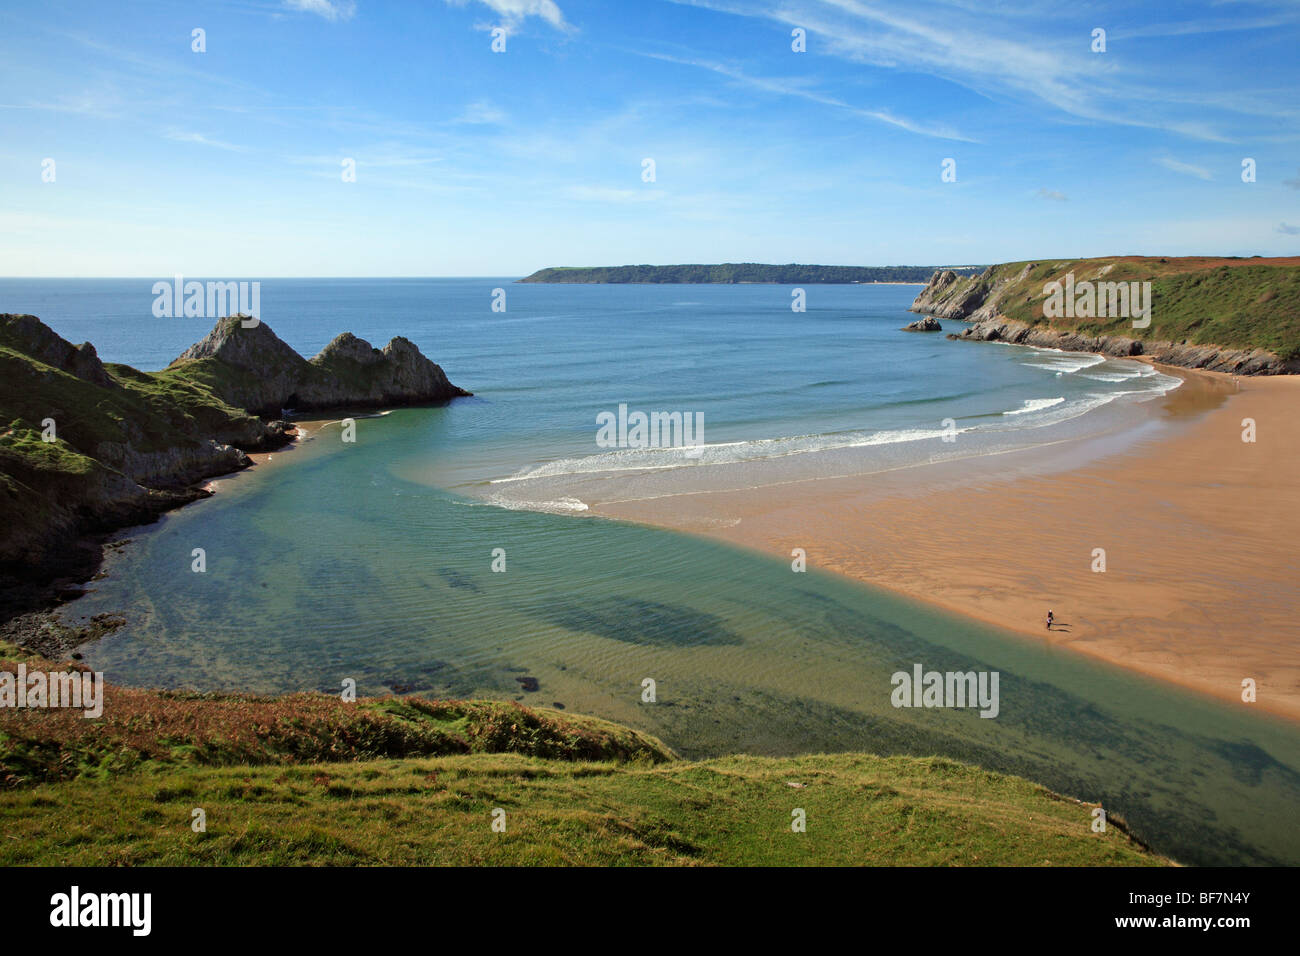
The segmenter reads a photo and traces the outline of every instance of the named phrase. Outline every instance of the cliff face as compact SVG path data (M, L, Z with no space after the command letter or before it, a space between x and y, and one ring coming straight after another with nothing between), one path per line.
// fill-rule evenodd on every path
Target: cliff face
M0 318L0 345L17 350L53 368L67 373L92 384L111 389L115 384L99 359L93 345L86 343L75 346L63 339L46 326L35 316L27 314L2 314Z
M277 416L283 409L314 410L337 407L424 404L441 402L472 394L451 384L440 367L422 355L416 346L403 337L395 338L381 351L348 332L340 335L308 362L279 338L264 322L246 328L237 315L220 320L208 336L181 354L165 373L201 382L228 403L260 415Z
M292 439L291 425L257 415L279 416L281 409L434 402L469 394L448 382L442 371L405 338L395 338L382 352L345 332L309 363L262 324L244 328L238 316L220 320L212 332L160 373L146 373L127 366L101 363L92 345L68 343L32 315L0 315L0 527L0 612L42 602L55 577L86 577L98 562L99 548L81 540L87 535L154 520L160 513L205 495L194 483L250 465L249 451L275 449Z
M961 277L950 271L936 272L910 307L913 312L970 322L974 325L948 338L993 341L1121 356L1146 355L1163 364L1243 374L1283 374L1300 372L1300 267L1292 260L1223 260L1125 258L994 265L977 276ZM1096 315L1103 297L1098 293L1087 307L1048 319L1045 313L1053 282L1065 290L1094 293L1105 284L1146 284L1149 326L1135 329L1132 315Z
M415 404L444 401L471 394L450 383L440 366L423 356L417 347L404 337L395 337L381 351L348 332L339 335L308 363L314 371L299 386L297 408L321 408L329 406Z

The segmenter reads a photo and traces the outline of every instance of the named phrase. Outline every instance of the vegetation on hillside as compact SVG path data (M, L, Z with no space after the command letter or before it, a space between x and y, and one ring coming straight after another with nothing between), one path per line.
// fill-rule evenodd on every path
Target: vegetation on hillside
M363 698L351 704L319 693L266 697L141 690L108 686L102 717L87 721L78 710L0 709L0 865L425 865L429 864L746 865L1167 865L1133 840L1113 816L1105 833L1092 832L1092 807L1023 780L944 759L843 754L777 758L737 756L698 762L681 761L657 739L607 721L497 701L432 701L414 697ZM67 668L0 641L0 670ZM804 813L806 832L792 830L796 810ZM205 828L194 830L195 809L203 810ZM493 831L494 810L506 831Z
M1136 339L1244 349L1264 349L1286 360L1300 358L1300 258L1275 259L1209 258L1110 257L1091 259L1001 263L974 277L960 277L916 310L944 313L947 305L969 314L984 305L1007 319L1095 336L1123 336ZM1151 325L1134 329L1131 317L1044 317L1045 288L1050 282L1063 282L1071 272L1077 282L1151 282Z
M283 426L273 426L221 400L203 383L175 375L146 373L123 365L101 363L90 346L73 347L31 316L0 315L0 524L6 528L0 548L0 606L22 608L27 581L46 581L57 574L83 574L88 556L78 545L79 536L145 521L200 494L187 485L248 463L243 452L284 443Z
M557 267L542 269L519 281L545 283L724 283L827 284L886 282L925 283L935 271L935 266L890 266L868 267L789 264L725 263L726 264L632 265L609 267ZM980 270L979 266L950 267L964 274Z

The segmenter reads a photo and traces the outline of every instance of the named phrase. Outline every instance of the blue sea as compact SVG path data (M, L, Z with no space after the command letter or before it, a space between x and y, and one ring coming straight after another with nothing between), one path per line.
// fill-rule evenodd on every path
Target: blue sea
M749 487L824 475L871 474L949 458L989 461L1008 450L1105 436L1114 448L1155 425L1132 410L1168 392L1178 381L1132 361L902 333L917 285L807 286L807 312L792 312L786 286L600 286L515 284L510 278L261 280L261 320L306 357L346 330L380 347L396 334L412 340L474 398L356 419L356 442L341 442L338 422L308 422L306 440L218 484L218 494L130 532L131 543L111 556L92 593L68 606L69 616L123 612L129 625L85 650L87 661L116 683L271 693L307 689L335 692L350 678L361 692L496 697L602 716L654 732L687 757L739 752L785 754L847 750L944 755L1023 775L1122 815L1143 840L1187 863L1300 863L1300 836L1289 819L1300 798L1300 739L1290 723L1256 715L843 579L699 538L591 516L599 504L706 489ZM210 330L212 320L154 318L151 279L125 280L0 280L0 310L35 313L72 342L93 341L103 359L158 370ZM997 670L1001 676L999 715L987 720L971 709L894 708L890 675L922 663L926 670ZM695 448L603 448L597 418L626 409L703 416L703 441ZM204 549L206 571L192 571L193 549ZM505 290L505 311L493 311L494 289Z

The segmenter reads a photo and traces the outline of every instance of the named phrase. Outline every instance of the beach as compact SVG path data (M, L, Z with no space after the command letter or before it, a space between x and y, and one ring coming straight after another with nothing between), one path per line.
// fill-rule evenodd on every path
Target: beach
M1300 718L1300 626L1294 619L1300 533L1300 423L1295 416L1300 380L1290 377L1243 378L1162 367L1185 380L1181 388L1141 406L1149 436L1118 450L1072 442L979 458L919 465L882 474L815 479L774 486L591 504L593 513L707 535L791 561L794 548L805 549L808 566L846 575L1000 627L1229 701ZM1257 683L1257 702L1242 703L1243 679ZM1255 421L1256 441L1242 441L1244 418ZM1058 623L1049 633L1044 624L1049 607Z

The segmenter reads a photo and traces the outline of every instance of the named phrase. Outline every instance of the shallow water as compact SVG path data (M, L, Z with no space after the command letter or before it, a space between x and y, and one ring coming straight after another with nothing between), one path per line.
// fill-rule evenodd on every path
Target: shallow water
M982 453L1120 426L1121 392L1169 386L1131 363L898 333L915 287L813 287L807 314L792 314L783 287L614 287L522 286L491 280L267 281L263 317L293 346L309 355L345 328L381 346L391 335L406 334L478 398L358 420L355 444L341 443L338 424L324 425L271 463L219 482L219 494L137 532L90 595L67 608L72 616L124 610L129 626L86 650L87 661L118 683L269 692L312 688L335 693L351 677L361 692L516 698L618 720L657 734L688 757L741 751L783 754L844 750L947 755L1023 775L1121 814L1143 840L1187 863L1300 863L1300 737L1294 725L1159 684L866 587L694 538L615 522L492 506L486 499L539 467L568 483L592 475L597 413L618 407L703 412L712 463L628 473L639 483L676 479L843 467L845 455L863 470L951 453ZM0 283L6 309L37 312L68 338L93 340L104 358L157 368L206 332L210 322L151 319L147 279L106 283ZM919 663L928 671L998 670L1000 713L984 720L973 709L893 708L891 675ZM894 442L890 434L936 429L945 417L967 430L953 450L934 437ZM493 287L508 288L509 312L488 311ZM206 572L191 571L195 547L206 552ZM641 701L645 679L656 681L657 701ZM493 572L494 549L504 549L506 571ZM539 691L522 691L523 676L537 678Z
M356 446L338 443L333 425L276 459L273 477L245 473L220 484L218 496L170 515L114 558L97 592L71 606L73 614L126 609L130 626L86 650L87 661L118 683L272 692L307 688L335 692L351 677L361 692L504 697L604 716L656 733L688 757L739 752L782 754L844 750L947 755L1028 776L1052 788L1102 803L1158 848L1188 862L1298 862L1300 845L1292 815L1300 797L1300 744L1293 726L1164 686L859 585L686 536L608 521L504 510L397 477L404 461L446 441L447 409L407 409L359 422ZM890 676L919 662L928 670L998 670L1000 713L989 720L969 710L893 708ZM207 572L191 572L192 549L206 550ZM656 681L657 702L641 702L644 679ZM505 549L505 572L491 571L496 548ZM538 692L521 691L522 676L537 678Z

